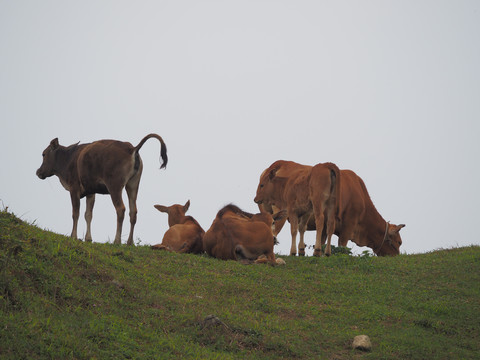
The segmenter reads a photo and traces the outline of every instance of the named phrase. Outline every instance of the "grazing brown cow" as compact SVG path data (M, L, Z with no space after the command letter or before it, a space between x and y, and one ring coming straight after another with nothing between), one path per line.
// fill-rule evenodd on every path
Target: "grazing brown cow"
M346 246L349 240L360 246L368 246L379 256L399 254L399 248L402 242L399 232L405 225L394 225L386 222L377 211L369 195L363 180L350 170L340 170L339 176L335 177L338 182L340 192L336 194L332 201L336 201L338 205L335 218L331 216L327 218L335 221L335 233L339 238L339 246ZM278 185L295 183L295 178L299 170L308 171L311 167L288 161L279 160L275 162L262 173L255 201L267 211L272 214L274 205L277 209L287 209L287 194L293 191L285 186ZM315 216L311 216L307 221L307 224L299 228L300 234L299 253L301 253L303 243L302 230L316 230ZM322 245L326 243L328 228L328 222L325 231L325 224L322 231L317 231L316 249L319 238ZM295 254L295 244L292 240L291 255ZM315 198L314 189L310 189L310 199ZM305 197L305 191L301 188L300 197ZM282 229L276 226L276 234ZM275 179L275 177L282 177L287 179ZM274 170L273 177L269 174ZM314 187L312 181L308 184ZM318 200L312 200L318 204Z
M285 211L272 215L266 213L262 213L254 215L243 211L234 205L230 204L219 211L211 226L205 234L203 239L204 249L210 256L225 260L239 260L254 261L258 259L261 255L265 255L269 264L276 265L276 260L273 252L274 242L274 237L272 229L274 222L286 216Z
M201 253L203 250L203 242L202 240L205 233L204 231L197 221L191 216L184 216L190 205L190 201L189 199L185 205L174 204L170 206L154 205L155 208L160 211L168 214L169 229L165 233L161 244L153 245L151 249L161 249L183 253Z
M287 215L291 225L291 233L292 239L290 255L296 255L297 251L296 240L296 236L299 231L300 239L298 247L299 255L305 255L304 235L310 218L312 216L313 210L309 197L309 184L310 174L312 167L289 161L280 160L275 162L261 174L259 183L254 201L258 204L261 211L266 211L272 214L274 210L287 210ZM284 223L279 223L274 232L279 232Z
M349 239L359 246L366 246L371 248L377 256L394 255L398 255L402 241L399 232L405 225L403 224L397 225L391 224L383 219L373 204L363 180L351 170L341 170L340 173L341 180L340 185L340 198L339 219L336 224L335 234L339 237L339 246L346 246Z
M66 190L70 192L72 207L73 229L70 237L77 238L77 227L79 215L80 199L87 196L85 217L87 224L87 229L85 241L92 241L91 230L92 213L96 194L110 194L117 214L117 228L114 243L120 245L125 208L122 198L122 191L125 187L129 199L130 231L127 244L133 246L133 235L137 214L136 200L143 166L139 153L140 149L148 139L155 138L161 142L161 155L163 162L161 168L165 168L168 162L166 146L162 138L156 134L149 134L142 139L135 148L131 143L112 140L101 140L85 144L75 144L65 147L60 145L56 137L42 153L43 163L36 173L41 180L51 176L56 175Z

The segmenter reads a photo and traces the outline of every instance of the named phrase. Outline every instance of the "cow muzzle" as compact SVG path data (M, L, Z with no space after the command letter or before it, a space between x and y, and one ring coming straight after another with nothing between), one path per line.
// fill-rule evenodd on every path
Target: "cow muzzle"
M41 171L40 167L36 172L36 175L42 180L44 180L46 177Z

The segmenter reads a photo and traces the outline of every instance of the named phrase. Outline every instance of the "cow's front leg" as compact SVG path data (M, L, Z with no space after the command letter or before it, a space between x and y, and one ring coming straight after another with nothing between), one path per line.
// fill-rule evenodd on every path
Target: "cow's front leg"
M290 254L291 256L295 256L297 253L296 241L296 237L298 230L298 217L295 215L289 217L291 228L291 235L292 239L291 246Z
M78 239L77 234L77 228L79 216L80 202L80 198L76 193L72 192L69 194L71 195L72 211L72 215L73 225L71 234L71 238Z
M92 194L87 196L86 201L86 205L85 218L87 226L87 229L85 239L86 242L92 242L91 227L91 223L93 216L93 209L95 201L95 194Z
M299 256L305 256L305 249L304 236L310 216L306 215L307 216L302 216L299 220L299 226L298 224L300 238L299 243L298 249L299 253Z

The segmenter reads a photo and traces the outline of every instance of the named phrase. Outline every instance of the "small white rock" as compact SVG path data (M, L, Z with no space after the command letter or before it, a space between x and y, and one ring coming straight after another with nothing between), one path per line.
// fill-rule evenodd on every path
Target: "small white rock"
M370 338L366 335L359 335L354 338L352 345L353 348L356 349L363 351L371 351L372 346Z

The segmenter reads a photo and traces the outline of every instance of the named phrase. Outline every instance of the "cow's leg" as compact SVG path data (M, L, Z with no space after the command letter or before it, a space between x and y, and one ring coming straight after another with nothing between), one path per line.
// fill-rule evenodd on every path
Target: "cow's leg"
M121 188L120 190L114 191L110 191L112 202L116 210L117 216L117 224L116 233L114 241L114 244L120 245L121 243L121 238L122 228L125 212L125 206L123 202L122 197Z
M325 221L322 207L318 207L314 206L314 210L316 227L316 239L314 252L314 256L321 256L322 254L322 236L324 225L324 221Z
M132 184L130 181L126 186L126 191L128 196L129 202L129 207L130 227L130 231L129 236L127 241L127 245L134 245L133 237L135 224L137 219L137 209L136 202L138 191L138 182Z
M332 206L328 206L328 210L326 222L326 226L327 244L325 250L325 255L330 256L331 254L331 238L335 230L335 205L330 205Z
M71 195L72 209L72 213L73 225L71 234L71 238L78 239L77 234L77 228L79 216L80 206L80 197L75 193L71 192L70 195Z
M295 256L297 252L296 241L296 237L298 230L298 217L295 215L289 217L291 228L291 234L292 238L290 254L291 256Z
M143 169L143 165L142 160L138 158L139 163L136 171L133 176L129 179L125 186L126 191L128 196L129 203L129 207L130 229L129 236L127 241L127 245L134 245L133 235L135 226L137 219L137 208L136 203L140 181Z
M86 219L87 229L85 239L86 242L92 242L91 227L91 223L93 215L93 209L95 201L95 194L91 194L93 195L88 195L86 198L86 202L85 221Z
M305 249L304 236L310 216L306 215L307 216L302 216L299 220L299 224L298 226L300 238L299 242L298 249L299 256L305 256Z

